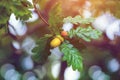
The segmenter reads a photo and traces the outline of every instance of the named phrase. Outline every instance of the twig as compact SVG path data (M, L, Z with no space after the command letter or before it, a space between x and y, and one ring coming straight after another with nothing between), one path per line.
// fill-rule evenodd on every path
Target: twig
M39 11L36 6L36 5L35 1L33 4L35 9L39 16L42 20L42 21L48 25L49 26L48 22L45 20Z

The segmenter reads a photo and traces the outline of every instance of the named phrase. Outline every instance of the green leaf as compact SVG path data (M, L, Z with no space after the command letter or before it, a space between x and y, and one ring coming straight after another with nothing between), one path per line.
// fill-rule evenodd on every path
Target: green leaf
M47 34L45 35L39 39L38 39L36 43L37 45L37 46L33 48L32 52L37 54L43 51L44 50L48 40L52 35Z
M86 41L88 42L92 40L90 39L98 39L102 34L103 33L97 30L93 29L89 26L90 27L85 28L79 27L76 28L78 29L71 29L68 33L70 38L75 37L75 36L79 38L81 38Z
M94 21L94 18L82 18L82 17L78 15L72 18L73 17L69 16L68 17L63 19L64 24L65 23L69 22L75 24L79 24L77 23L82 24L88 24Z
M63 55L64 53L63 60L67 62L68 66L72 66L73 70L78 70L79 71L83 70L83 60L80 54L79 50L78 50L75 48L74 48L72 44L65 42L60 46L61 53L62 51Z
M29 9L33 7L29 1L25 0L6 0L8 1L4 0L1 0L0 3L0 27L3 25L6 25L8 20L9 20L10 15L13 13L15 14L17 20L18 19L19 19L23 21L28 20L31 16L31 11ZM3 26L5 27L7 26Z
M35 54L33 56L32 54L32 58L35 62L43 64L47 59L48 55L49 55L49 51L50 47L48 44L49 44L49 40L52 35L48 34L45 35L39 39L38 39L36 43L38 45L34 48L33 48L32 52Z
M61 3L56 3L52 8L49 13L49 18L48 22L49 24L49 28L52 34L57 34L55 35L60 34L60 32L62 24L62 19L63 21L62 14Z
M3 25L5 25L9 19L11 12L9 11L10 10L5 7L1 5L0 6L0 26Z
M10 9L16 16L16 18L24 21L24 20L28 20L31 16L31 11L28 9L32 8L32 5L30 4L31 3L26 0L22 0L24 1L16 1L12 3L14 6L11 6Z

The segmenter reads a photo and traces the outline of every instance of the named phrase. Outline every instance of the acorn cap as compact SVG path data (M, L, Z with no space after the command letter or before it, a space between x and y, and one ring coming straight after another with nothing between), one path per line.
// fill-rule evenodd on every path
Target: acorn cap
M56 35L56 38L59 38L61 41L62 43L64 40L64 38L60 35Z

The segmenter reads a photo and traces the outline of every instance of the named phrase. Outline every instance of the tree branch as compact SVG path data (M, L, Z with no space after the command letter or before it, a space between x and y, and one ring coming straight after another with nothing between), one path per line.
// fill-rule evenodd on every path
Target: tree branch
M45 20L39 11L36 6L36 4L37 3L33 2L34 7L36 12L37 12L40 19L43 19L41 20L49 26L48 22Z

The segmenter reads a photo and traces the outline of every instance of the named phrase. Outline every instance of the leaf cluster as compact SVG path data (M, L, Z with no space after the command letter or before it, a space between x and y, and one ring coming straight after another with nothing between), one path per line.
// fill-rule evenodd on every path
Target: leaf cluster
M41 60L41 63L45 61L46 58L45 57L49 56L47 54L48 52L46 51L49 51L49 48L46 47L50 45L47 44L49 44L49 40L52 35L48 34L47 34L45 35L36 41L36 47L33 48L32 51L34 53L32 57L35 62L40 62ZM42 60L43 59L45 60Z
M57 34L55 35L60 34L60 32L62 24L63 17L62 16L62 12L61 3L56 3L52 8L49 13L49 21L48 19L49 26L49 30L50 30L52 34Z
M94 18L82 18L82 17L78 15L74 17L68 16L68 17L63 19L64 24L65 23L69 22L75 24L88 24L94 21Z
M6 31L3 27L1 30L0 28L0 46L8 45L11 41L12 39L11 40L10 36L7 36Z
M89 26L89 27L86 28L78 27L75 29L71 29L68 33L70 38L76 37L81 38L86 41L88 42L92 40L90 39L98 39L102 34L103 33L97 30L93 29Z
M30 2L26 0L6 0L8 1L4 0L1 0L0 3L0 26L2 27L6 26L4 25L7 24L7 20L8 21L11 14L14 13L16 15L16 19L25 20L29 19L30 16L31 18L31 11L28 9L32 8L32 6Z
M83 70L83 60L78 49L74 48L73 45L68 42L64 42L60 47L61 52L64 54L63 59L63 60L67 62L68 66L72 66L73 70L79 70L79 71Z

